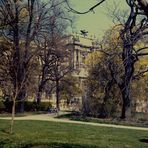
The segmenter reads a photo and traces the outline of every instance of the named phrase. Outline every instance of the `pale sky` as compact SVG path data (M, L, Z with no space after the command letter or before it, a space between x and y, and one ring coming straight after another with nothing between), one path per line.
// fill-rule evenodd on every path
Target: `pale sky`
M99 6L94 9L95 13L94 15L92 12L91 12L87 14L81 15L76 14L77 18L74 26L75 26L74 32L78 32L79 33L81 29L84 29L88 31L89 32L88 35L90 36L94 36L101 38L105 31L106 30L113 26L112 18L107 15L108 11L107 12L107 7L112 8L114 8L114 2L117 4L119 4L119 9L123 10L128 9L128 7L125 1L126 0L107 0L104 2ZM86 11L91 7L98 3L100 1L98 0L70 0L71 4L72 4L72 8L73 8L76 10L81 12Z

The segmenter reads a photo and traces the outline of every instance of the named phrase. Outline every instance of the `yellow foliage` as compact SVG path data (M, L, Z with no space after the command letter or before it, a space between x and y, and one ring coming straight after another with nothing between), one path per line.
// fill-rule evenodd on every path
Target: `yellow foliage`
M27 17L29 13L27 9L26 8L22 8L24 9L21 9L19 17L22 18L23 18Z
M88 54L85 60L85 64L89 67L94 67L100 60L101 62L102 56L103 58L103 53L99 51L95 51L93 52Z

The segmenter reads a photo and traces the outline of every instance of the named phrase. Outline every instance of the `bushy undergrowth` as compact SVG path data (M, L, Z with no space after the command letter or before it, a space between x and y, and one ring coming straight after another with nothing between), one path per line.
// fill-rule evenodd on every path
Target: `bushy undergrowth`
M52 105L50 102L42 102L39 104L35 103L37 102L25 101L24 103L24 107L25 111L28 111L26 112L31 111L46 111L53 106ZM9 112L10 113L12 109L12 101L4 100L6 101L0 101L0 112ZM16 110L17 112L18 104L18 103L16 103Z

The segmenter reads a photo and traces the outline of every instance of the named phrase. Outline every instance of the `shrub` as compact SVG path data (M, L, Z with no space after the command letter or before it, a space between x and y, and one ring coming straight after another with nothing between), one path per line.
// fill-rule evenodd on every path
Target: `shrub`
M104 103L100 102L100 99L98 98L92 97L90 98L86 99L88 100L83 101L82 112L84 116L96 117L105 118L114 117L116 115L118 107L117 102L116 104L115 99L109 99Z
M46 111L53 106L51 104L50 102L41 102L39 105L35 102L25 101L25 111Z
M38 105L35 101L33 102L29 101L25 101L24 104L24 108L26 112L31 111L46 111L50 108L52 108L52 104L49 102L42 102ZM5 99L5 100L3 103L1 100L0 105L0 112L3 111L5 111L11 113L12 109L12 101L8 100L10 99ZM16 112L17 110L17 106L18 106L16 102Z
M4 102L5 110L7 112L11 113L12 109L12 105L13 103L14 102L10 101L10 98L6 98Z
M5 106L3 102L1 100L0 103L0 112L4 112L5 110Z
M24 106L25 111L36 111L36 106L35 102L25 101Z
M107 101L104 105L103 103L100 111L100 115L99 116L103 118L112 117L113 117L116 112L116 107L114 103L112 102Z
M40 111L46 111L53 106L52 105L50 102L42 102L38 105L37 106L37 110Z

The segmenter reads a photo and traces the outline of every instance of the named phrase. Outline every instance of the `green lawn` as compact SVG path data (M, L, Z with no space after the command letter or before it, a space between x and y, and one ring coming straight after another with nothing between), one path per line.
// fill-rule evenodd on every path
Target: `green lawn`
M11 121L8 121L0 120L0 148L7 148L11 147L16 148L67 148L146 148L148 147L148 143L146 143L140 142L140 139L148 139L148 131L141 131L125 129L108 128L102 127L98 127L87 125L80 125L76 124L62 123L39 121L16 121L15 124L15 134L11 135L8 134L9 122Z
M75 112L70 112L66 114L62 114L56 117L56 118L63 119L68 119L76 121L88 122L99 123L111 124L118 125L131 126L144 127L148 128L148 115L145 113L136 113L136 115L133 119L129 120L122 120L119 118L104 118L106 119L101 118L85 117L85 118L79 114Z

